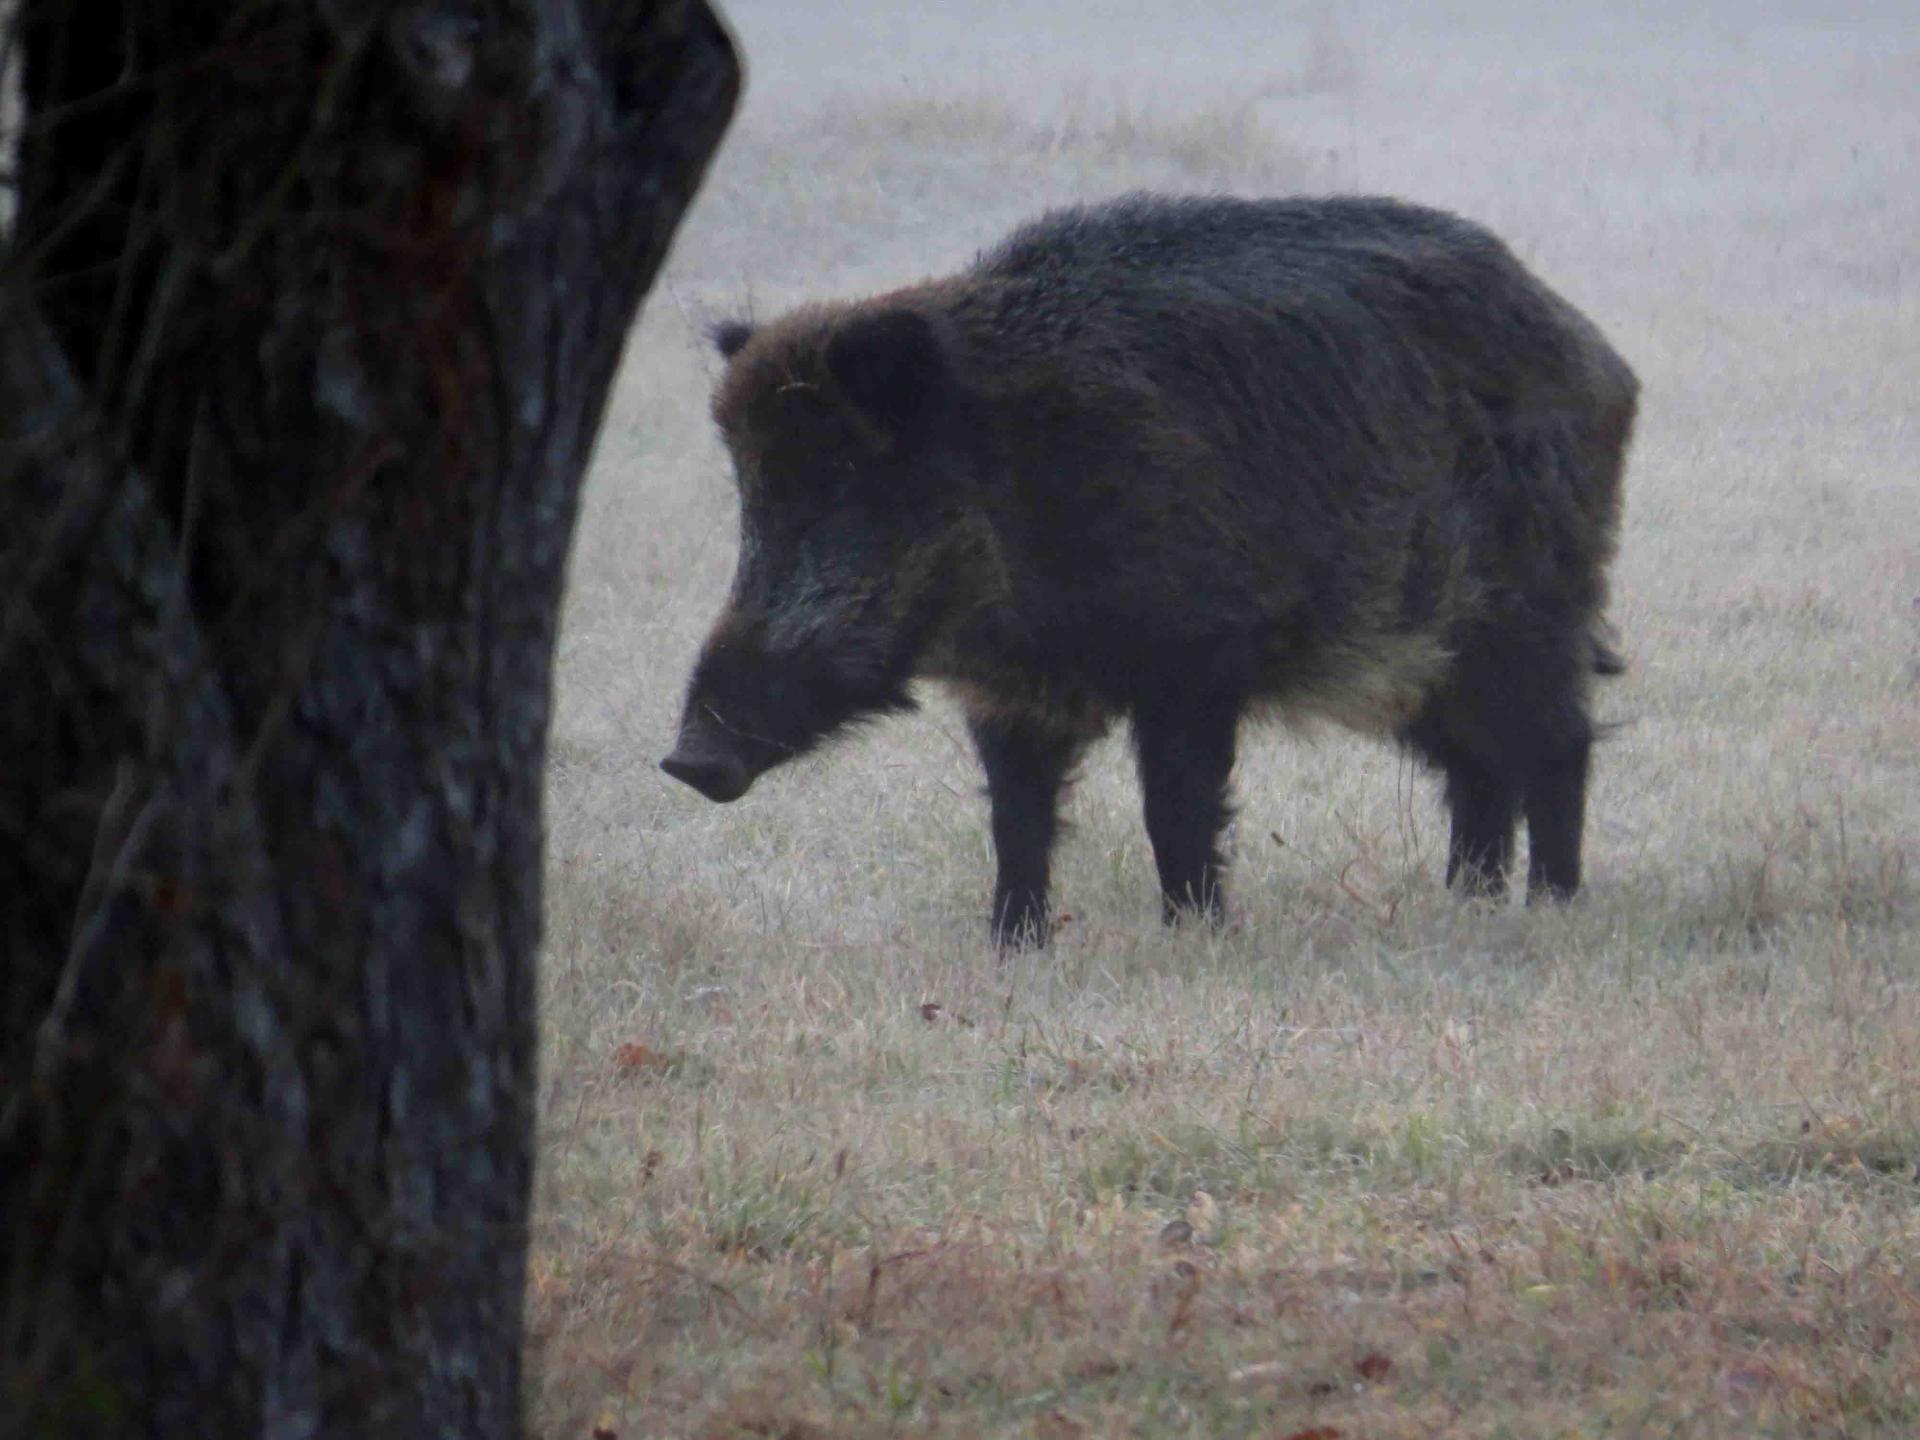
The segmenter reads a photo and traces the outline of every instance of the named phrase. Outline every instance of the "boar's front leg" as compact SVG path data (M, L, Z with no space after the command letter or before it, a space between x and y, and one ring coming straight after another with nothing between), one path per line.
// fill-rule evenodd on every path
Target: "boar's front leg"
M1169 922L1195 910L1217 924L1224 915L1223 864L1218 840L1231 815L1226 793L1233 764L1240 705L1235 697L1167 694L1139 707L1134 714L1134 734L1143 794L1145 819L1161 882L1164 918Z
M1496 900L1505 894L1514 847L1518 794L1511 780L1501 769L1462 752L1451 753L1445 765L1446 796L1452 820L1445 883L1462 895Z
M1591 739L1581 732L1568 741L1563 749L1538 763L1524 793L1530 840L1528 900L1570 898L1579 888L1581 880L1581 850Z
M997 871L991 925L996 945L1004 949L1044 945L1050 937L1048 898L1051 854L1057 831L1057 807L1060 790L1084 746L1083 738L1027 718L996 715L970 717L970 729L987 776Z
M1490 758L1502 733L1493 729L1499 718L1487 719L1452 696L1444 704L1434 705L1402 733L1401 739L1444 775L1446 803L1452 820L1445 873L1447 887L1465 896L1496 899L1504 895L1513 852L1521 792L1511 759ZM1475 745L1458 738L1463 734L1480 737Z

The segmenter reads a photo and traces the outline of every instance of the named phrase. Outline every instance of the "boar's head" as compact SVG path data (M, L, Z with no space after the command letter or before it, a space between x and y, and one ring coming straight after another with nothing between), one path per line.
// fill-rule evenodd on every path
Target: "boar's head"
M938 316L883 303L802 311L757 332L742 324L722 325L713 336L729 363L715 396L714 413L732 458L740 503L740 551L731 593L694 666L676 747L661 768L716 801L736 800L766 769L799 755L851 721L912 706L907 690L916 657L940 623L949 595L957 517L967 508L969 437L951 339Z

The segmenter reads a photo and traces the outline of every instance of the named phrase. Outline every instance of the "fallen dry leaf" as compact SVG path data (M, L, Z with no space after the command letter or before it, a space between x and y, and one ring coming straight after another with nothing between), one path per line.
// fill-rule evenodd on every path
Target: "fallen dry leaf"
M1366 1381L1377 1382L1385 1378L1393 1370L1393 1362L1385 1355L1375 1352L1370 1352L1359 1359L1355 1365L1356 1372Z
M918 1007L921 1017L927 1024L951 1023L967 1029L974 1028L974 1021L967 1017L949 1012L941 1003L934 1001L925 1001Z
M1290 1433L1284 1440L1341 1440L1343 1431L1331 1426L1317 1426Z
M671 1068L680 1060L678 1055L660 1050L643 1042L628 1042L617 1047L614 1053L614 1064L624 1072L663 1071Z

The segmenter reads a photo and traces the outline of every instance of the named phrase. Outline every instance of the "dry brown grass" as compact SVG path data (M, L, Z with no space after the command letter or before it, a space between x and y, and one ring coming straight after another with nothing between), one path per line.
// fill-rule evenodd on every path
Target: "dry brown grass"
M1386 8L1313 6L1276 21L1248 0L1192 21L995 3L968 21L860 7L826 27L769 4L738 7L757 88L635 343L587 502L564 644L553 766L542 1200L531 1301L537 1434L697 1436L1902 1436L1920 1422L1920 475L1916 471L1920 42L1898 23L1760 24L1730 5L1683 21L1621 23L1617 10L1524 23L1472 4L1422 32ZM1237 773L1236 924L1224 934L1164 933L1123 747L1098 751L1071 801L1058 898L1073 915L1050 955L996 963L982 937L991 861L975 764L942 704L767 780L741 805L713 809L655 772L686 667L731 567L730 497L705 417L704 319L948 270L1042 204L1138 186L1259 191L1364 187L1450 205L1488 221L1618 337L1648 391L1614 608L1635 668L1603 701L1618 728L1598 760L1588 894L1564 912L1458 906L1437 891L1443 825L1430 783L1385 749L1253 731Z

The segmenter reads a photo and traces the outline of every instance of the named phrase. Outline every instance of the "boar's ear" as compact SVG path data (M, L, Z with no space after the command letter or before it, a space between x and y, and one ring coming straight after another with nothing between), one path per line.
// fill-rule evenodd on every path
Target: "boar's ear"
M929 317L909 309L893 309L852 318L833 335L825 352L828 371L855 406L869 419L895 439L918 439L951 392L954 379L949 351Z
M731 360L753 336L754 328L751 323L737 319L729 319L718 322L709 328L709 337L724 359Z

